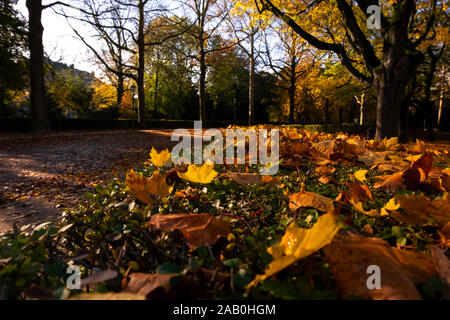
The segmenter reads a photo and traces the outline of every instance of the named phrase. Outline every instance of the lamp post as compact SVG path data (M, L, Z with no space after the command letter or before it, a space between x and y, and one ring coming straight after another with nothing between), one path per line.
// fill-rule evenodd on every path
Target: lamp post
M134 130L135 126L134 116L135 108L135 97L136 87L133 83L130 88L132 93L132 127Z

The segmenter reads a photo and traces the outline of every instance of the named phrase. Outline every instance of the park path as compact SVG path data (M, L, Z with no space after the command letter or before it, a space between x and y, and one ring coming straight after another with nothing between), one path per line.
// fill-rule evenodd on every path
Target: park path
M105 185L116 175L123 180L128 168L137 167L147 159L152 146L158 150L172 147L175 143L170 140L171 130L114 130L110 131L89 131L55 132L44 134L22 133L0 133L0 234L11 229L15 223L19 226L37 223L60 217L64 209L76 207L84 198L84 194L92 189L94 184Z

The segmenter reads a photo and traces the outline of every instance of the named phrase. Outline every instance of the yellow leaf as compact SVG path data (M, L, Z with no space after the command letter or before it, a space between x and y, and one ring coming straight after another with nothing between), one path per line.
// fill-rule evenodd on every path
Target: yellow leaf
M356 172L355 171L354 175L357 180L361 182L367 181L366 180L366 175L368 171L369 170L360 170Z
M400 203L397 203L396 199L394 198L392 198L392 199L388 201L384 207L387 210L391 211L398 210L400 207Z
M331 242L339 228L336 217L336 210L334 209L319 217L317 221L311 229L307 229L298 227L295 221L289 225L280 243L266 249L275 259L271 262L263 275L257 275L255 278L247 287L248 288L255 286L260 282L273 275L298 260L308 256Z
M163 200L168 195L172 192L173 186L167 185L166 181L164 176L160 176L158 171L154 172L151 178L147 178L134 172L135 171L131 170L127 174L126 181L129 191L135 195L137 199L147 204L153 204L156 196L160 197Z
M182 179L191 182L198 183L202 183L206 184L211 182L218 174L214 169L214 164L208 164L206 163L201 166L189 165L187 172L177 172L178 176Z
M370 216L378 216L379 214L378 210L374 209L370 210L371 211L366 211L363 207L363 205L361 201L356 202L352 199L350 199L350 203L352 204L355 209L356 210L361 213Z
M168 167L172 164L171 157L171 153L166 149L162 151L159 153L154 149L156 148L152 148L150 154L150 162L157 167L164 167L164 166Z

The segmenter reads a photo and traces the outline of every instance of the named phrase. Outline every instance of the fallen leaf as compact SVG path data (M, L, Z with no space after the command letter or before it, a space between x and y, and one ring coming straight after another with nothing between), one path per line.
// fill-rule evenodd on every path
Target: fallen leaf
M400 195L395 197L404 213L397 212L393 212L394 217L401 221L409 224L428 225L428 224L442 226L450 221L450 197L446 193L442 199L433 200L433 201L423 195Z
M359 202L353 201L355 200L350 199L350 202L353 206L355 210L361 213L366 215L375 217L380 215L380 214L377 209L372 209L368 211L366 211L363 207L363 203L358 201Z
M304 191L302 192L295 193L289 196L289 208L291 211L295 211L299 208L304 207L312 207L320 211L324 212L328 212L334 208L333 204L333 200L327 197L312 192Z
M324 184L328 184L332 179L330 177L326 176L323 176L319 178L319 182L320 182Z
M373 200L372 194L369 189L367 185L360 185L362 184L348 182L347 184L349 187L350 194L351 198L354 202L365 202L371 200Z
M89 285L107 281L115 278L118 276L118 272L115 270L107 269L109 270L104 270L96 272L83 279L81 279L80 283L82 287Z
M442 229L438 231L438 233L441 238L441 244L445 246L450 247L450 222L447 222L442 228Z
M433 270L430 270L430 261L431 257L427 256L422 253L414 253L392 248L386 241L376 238L368 238L361 236L352 234L348 234L344 236L335 237L334 241L324 248L324 252L338 285L339 292L341 297L357 296L363 299L388 300L392 299L397 300L402 299L413 300L422 299L415 285L421 281L426 281L434 275ZM371 274L367 274L367 268L372 265L379 266L381 273L381 289L369 289L366 283ZM408 259L405 260L406 254Z
M168 231L173 231L176 229L180 230L187 239L187 244L191 247L195 247L212 245L221 237L226 237L230 232L230 226L228 222L208 214L156 214L151 217L149 224L159 230Z
M171 166L172 162L171 157L171 153L170 153L167 148L159 153L152 147L150 154L150 161L154 166L159 167L167 167Z
M265 175L263 175L261 181L261 183L266 184L268 184L269 188L272 188L278 185L280 185L281 182L279 177L275 176Z
M354 173L355 178L359 181L362 182L366 181L366 175L368 171L369 170L358 170L358 171Z
M328 166L317 166L315 171L317 171L315 172L321 175L324 175L329 174L335 172L336 169Z
M432 247L431 251L436 268L441 279L450 289L450 261L445 254L444 250L438 247Z
M400 203L397 202L395 198L393 198L389 200L381 210L381 216L388 216L390 211L395 211L399 209L400 207Z
M333 238L339 229L337 222L337 217L338 213L336 209L332 209L327 214L320 216L311 229L300 228L295 221L289 225L280 243L268 248L267 251L274 259L266 269L265 274L256 276L255 279L246 287L249 288L255 286L260 282L280 271L296 261L312 254L331 242Z
M177 170L177 175L184 180L195 183L199 183L206 184L210 183L218 174L214 169L214 164L205 163L201 166L193 165L189 165L187 172L178 172Z
M146 297L151 293L158 288L163 288L166 294L168 293L171 287L170 280L178 274L155 274L137 273L133 273L128 276L130 279L125 290L128 293L140 295Z
M227 176L233 181L242 186L257 185L261 184L262 178L259 174L255 173L228 173Z
M164 198L172 192L173 186L167 185L166 181L164 176L160 176L158 171L154 171L151 178L147 178L139 174L136 174L133 170L129 170L127 174L126 181L128 189L136 196L136 198L145 203L151 205L155 202L155 197L159 197L164 200Z
M403 184L403 172L399 172L391 175L373 177L378 180L374 185L375 186L372 187L376 189L381 188L389 194L393 194L400 190L404 189L405 187Z

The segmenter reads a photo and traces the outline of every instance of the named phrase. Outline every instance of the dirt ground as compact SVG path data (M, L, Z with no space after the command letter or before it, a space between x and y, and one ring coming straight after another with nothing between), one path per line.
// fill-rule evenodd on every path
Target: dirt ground
M128 168L136 167L147 159L152 146L158 150L171 147L177 142L171 142L170 138L171 130L151 130L139 131L127 130L119 131L90 131L54 132L47 134L19 133L0 133L0 234L11 229L15 223L18 227L28 224L32 224L57 219L66 208L72 208L84 200L84 194L92 189L94 184L106 184L116 175L123 179Z

